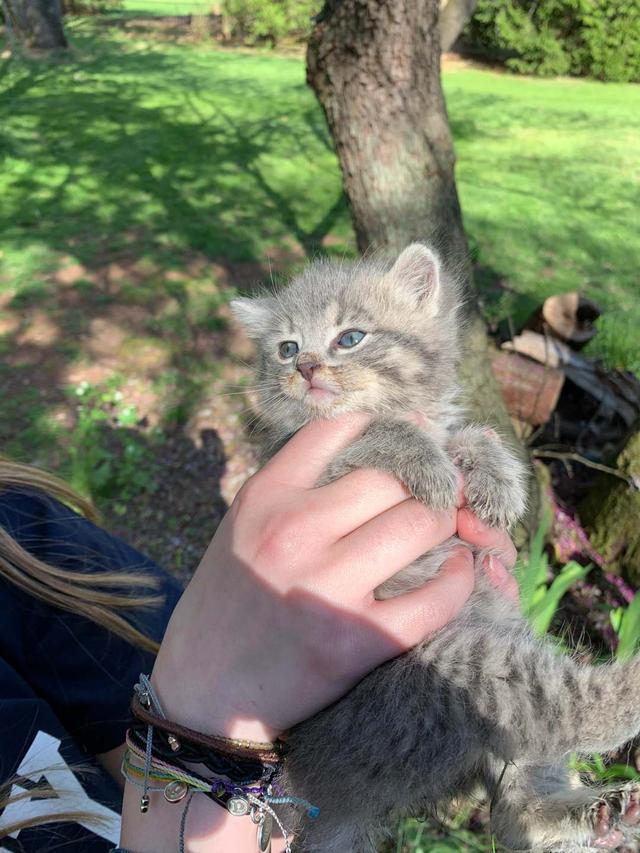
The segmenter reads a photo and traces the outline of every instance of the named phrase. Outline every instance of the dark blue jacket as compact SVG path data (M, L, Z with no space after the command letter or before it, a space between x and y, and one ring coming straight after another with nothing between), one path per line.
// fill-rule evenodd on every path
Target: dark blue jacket
M120 792L114 781L98 768L92 756L114 749L124 741L132 688L140 672L150 672L153 658L79 615L65 612L35 598L0 576L0 784L19 775L22 779L13 786L13 795L23 794L45 777L58 796L46 800L22 797L0 813L0 851L83 853L103 853L118 843ZM122 613L147 635L159 640L181 591L179 585L150 560L47 495L37 492L11 490L0 493L0 526L40 560L61 568L94 573L123 569L147 572L160 579L166 602L160 609ZM2 838L4 828L31 815L49 815L70 810L97 814L101 820L85 824L51 823Z

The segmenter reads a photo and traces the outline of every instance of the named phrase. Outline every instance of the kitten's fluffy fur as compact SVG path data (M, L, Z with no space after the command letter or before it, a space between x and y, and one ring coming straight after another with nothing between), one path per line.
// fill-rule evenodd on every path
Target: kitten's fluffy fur
M513 850L587 851L604 821L627 838L634 830L623 822L625 808L637 801L638 789L632 785L607 789L586 788L568 774L563 761L569 752L611 751L640 732L640 659L598 667L581 666L532 634L521 614L477 573L476 590L462 612L445 628L411 652L376 669L341 701L291 731L282 786L320 806L321 816L298 827L296 850L312 853L364 853L372 850L383 831L399 814L434 810L481 783L492 797L492 829L500 841ZM464 473L467 502L485 522L507 527L524 512L523 470L515 457L489 429L463 423L456 377L460 328L457 287L442 272L437 258L422 244L412 244L392 265L367 259L352 265L317 260L279 294L234 301L231 306L257 344L267 456L310 419L363 409L376 416L365 433L335 460L324 478L329 481L359 466L388 470L404 482L414 495L432 507L452 507L456 499L456 466ZM424 557L377 590L380 597L401 593L437 573L452 543ZM361 342L346 350L335 343L347 329L367 332ZM411 410L426 418L425 430L400 418ZM278 346L287 340L298 345L297 355L281 357ZM311 384L295 367L313 364Z

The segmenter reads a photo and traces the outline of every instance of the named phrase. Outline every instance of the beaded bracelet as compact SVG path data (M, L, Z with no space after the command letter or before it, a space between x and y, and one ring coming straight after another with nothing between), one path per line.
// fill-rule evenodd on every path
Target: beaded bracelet
M141 789L140 810L146 814L150 804L149 791L162 791L166 802L177 803L187 798L181 821L179 844L180 853L184 853L184 838L187 815L193 794L200 792L235 816L249 815L257 827L258 853L269 852L272 828L275 821L282 833L287 853L291 851L289 835L273 808L274 804L303 807L311 818L318 817L319 810L303 799L284 795L278 788L274 780L279 768L284 746L280 743L259 743L216 736L207 736L167 720L148 677L142 673L132 703L132 712L135 718L127 734L127 748L122 764L122 773L131 784ZM203 765L213 775L208 778L195 771L189 764Z

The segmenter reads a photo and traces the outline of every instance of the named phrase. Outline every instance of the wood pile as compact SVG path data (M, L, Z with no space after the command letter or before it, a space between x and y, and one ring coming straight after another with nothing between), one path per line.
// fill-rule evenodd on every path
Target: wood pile
M603 462L614 459L640 423L640 381L632 373L607 368L598 360L584 356L579 350L597 333L594 322L601 313L594 303L574 293L551 297L535 312L520 333L502 342L492 357L492 363L510 414L517 423L519 433L535 445L544 442L566 447L593 460Z
M598 331L594 324L601 312L595 304L574 292L548 298L516 334L503 335L492 355L492 365L517 432L529 445L532 456L549 465L554 523L551 534L554 545L562 541L562 561L575 558L600 565L607 571L622 574L636 587L640 586L640 380L630 372L607 368L601 361L580 352ZM569 526L581 535L566 537ZM566 543L570 538L573 543L568 551Z

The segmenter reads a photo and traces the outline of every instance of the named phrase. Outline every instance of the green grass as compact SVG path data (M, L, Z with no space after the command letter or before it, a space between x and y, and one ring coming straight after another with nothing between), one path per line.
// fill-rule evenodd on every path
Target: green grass
M169 405L185 419L212 367L191 344L197 335L225 325L217 313L225 297L212 261L228 266L231 282L244 263L251 276L268 276L271 258L276 269L288 268L320 250L353 255L355 246L338 167L320 110L306 84L303 59L262 52L217 50L213 45L172 43L140 30L132 35L82 19L67 24L75 49L67 63L30 63L0 58L0 295L21 324L0 333L0 377L11 382L0 430L4 450L32 459L32 445L55 446L65 429L51 419L51 395L33 393L33 355L22 341L36 311L44 312L57 329L57 339L46 345L46 386L60 385L70 364L90 364L94 357L86 343L93 318L117 309L134 351L152 343L166 354L167 366L151 381L178 389ZM489 316L522 319L545 295L579 287L604 306L600 334L589 348L613 365L640 370L640 313L638 215L640 144L640 87L570 80L536 80L479 70L451 69L443 77L458 157L458 183L467 229L478 263L478 279ZM104 269L134 259L137 273L121 277L117 287L98 283ZM56 279L59 269L81 264L82 277L64 288ZM186 281L175 281L195 258L202 266ZM160 13L160 0L148 1ZM137 0L124 0L133 11Z
M261 259L267 250L286 242L311 253L328 233L338 251L353 244L337 166L318 106L304 82L303 61L274 55L223 52L201 47L156 44L103 31L98 39L83 29L75 35L76 58L63 66L27 65L5 60L0 68L0 149L4 163L0 179L0 226L3 235L0 286L28 289L54 269L62 252L89 264L98 252L116 251L127 241L143 254L175 260L189 250L238 259ZM602 303L605 310L600 338L591 346L611 363L640 369L639 245L637 235L640 147L640 87L565 80L535 80L478 70L451 70L443 79L458 156L458 180L466 226L480 265L479 278L492 316L512 315L518 321L546 294L579 287Z
M207 14L211 12L214 4L205 0L119 0L114 9L115 14L119 14L123 11L129 14L137 16L174 16L196 14Z
M445 76L445 88L458 156L458 182L467 229L477 250L492 314L520 319L543 297L566 289L581 289L605 308L600 337L591 345L591 352L604 355L611 364L640 370L640 284L638 280L640 245L637 234L640 193L640 87L571 80L542 80L509 76L488 71L454 71ZM490 286L497 276L509 289L501 293Z
M5 162L0 181L0 215L4 252L0 273L6 283L23 285L51 269L59 252L69 252L84 263L98 250L121 248L128 235L154 255L199 250L213 256L261 259L266 247L291 239L305 245L315 244L325 231L323 219L336 207L328 225L339 219L343 236L350 231L335 166L321 118L304 83L304 71L300 60L230 53L126 39L111 31L98 40L84 34L76 36L76 60L60 67L5 63L0 80L0 148Z

